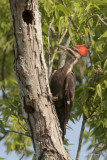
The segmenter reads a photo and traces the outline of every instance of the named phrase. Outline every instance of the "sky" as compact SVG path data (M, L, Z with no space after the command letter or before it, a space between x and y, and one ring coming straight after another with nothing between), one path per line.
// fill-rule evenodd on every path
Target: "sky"
M67 131L66 138L70 139L69 140L70 145L71 144L73 145L71 145L67 148L69 152L72 159L73 160L75 160L77 151L78 144L80 131L82 123L82 117L79 121L78 123L77 120L75 124L70 121L69 120L69 124L72 129L68 129ZM11 154L6 155L6 149L4 145L4 139L1 143L0 141L0 157L6 158L4 159L7 160L20 160L21 156L22 155L19 155L14 152L10 153ZM83 145L80 156L80 160L87 160L87 156L89 155L89 151L88 153L87 148L89 144L89 143L85 145ZM27 158L25 157L21 160L32 160L32 157ZM99 160L104 160L104 158L102 155Z

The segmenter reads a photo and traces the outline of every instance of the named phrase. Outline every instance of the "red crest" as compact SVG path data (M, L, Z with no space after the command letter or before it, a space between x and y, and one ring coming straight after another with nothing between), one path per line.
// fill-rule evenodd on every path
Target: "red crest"
M83 45L79 45L75 46L80 52L82 56L83 56L87 55L88 49L85 44L81 44Z

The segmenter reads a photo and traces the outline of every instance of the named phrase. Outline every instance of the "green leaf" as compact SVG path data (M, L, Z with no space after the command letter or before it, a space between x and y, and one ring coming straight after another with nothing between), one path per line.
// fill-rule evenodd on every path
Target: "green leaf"
M99 97L102 97L102 92L101 85L99 83L97 86L97 93Z
M64 145L69 146L70 145L68 139L64 138Z
M78 121L78 120L77 116L73 113L70 114L70 120L74 123L76 122L74 120Z
M95 91L94 101L96 99L97 95L101 98L102 101L102 91L101 84L98 84L96 87L96 93Z
M44 8L45 10L48 14L49 15L48 11L49 12L50 12L52 8L52 1L50 0L44 0Z
M107 73L107 60L106 58L103 68L104 72Z
M32 160L36 160L35 156L34 154Z
M91 8L92 10L92 5L94 4L90 3L89 3L86 8L87 9L85 9L88 13Z
M107 31L106 31L97 39L101 40L99 39L106 38L107 36Z

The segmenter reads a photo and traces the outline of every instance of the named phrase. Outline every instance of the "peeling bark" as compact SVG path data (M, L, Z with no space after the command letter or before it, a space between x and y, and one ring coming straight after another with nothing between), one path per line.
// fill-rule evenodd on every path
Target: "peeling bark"
M28 125L31 135L35 153L36 157L36 160L69 160L71 159L68 153L65 149L62 140L62 133L60 128L59 123L54 106L51 99L51 95L46 71L46 66L43 53L42 35L41 26L41 18L40 14L38 10L38 0L9 0L10 4L11 11L13 24L14 34L15 57L15 70L17 77L20 90L20 94L22 105L23 115Z

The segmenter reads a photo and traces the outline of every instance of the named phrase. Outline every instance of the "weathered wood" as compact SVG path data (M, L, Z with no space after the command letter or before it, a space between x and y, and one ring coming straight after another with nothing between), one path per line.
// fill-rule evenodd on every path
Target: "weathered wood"
M22 105L23 115L29 127L30 132L32 137L32 140L36 157L36 160L69 160L71 159L68 153L65 149L62 141L61 134L61 130L59 126L59 122L57 117L56 112L51 99L51 95L48 82L46 70L46 66L43 53L42 35L41 24L41 18L40 14L38 10L38 0L10 0L10 5L12 16L13 25L14 33L15 58L15 70L17 77L20 90L20 94Z

